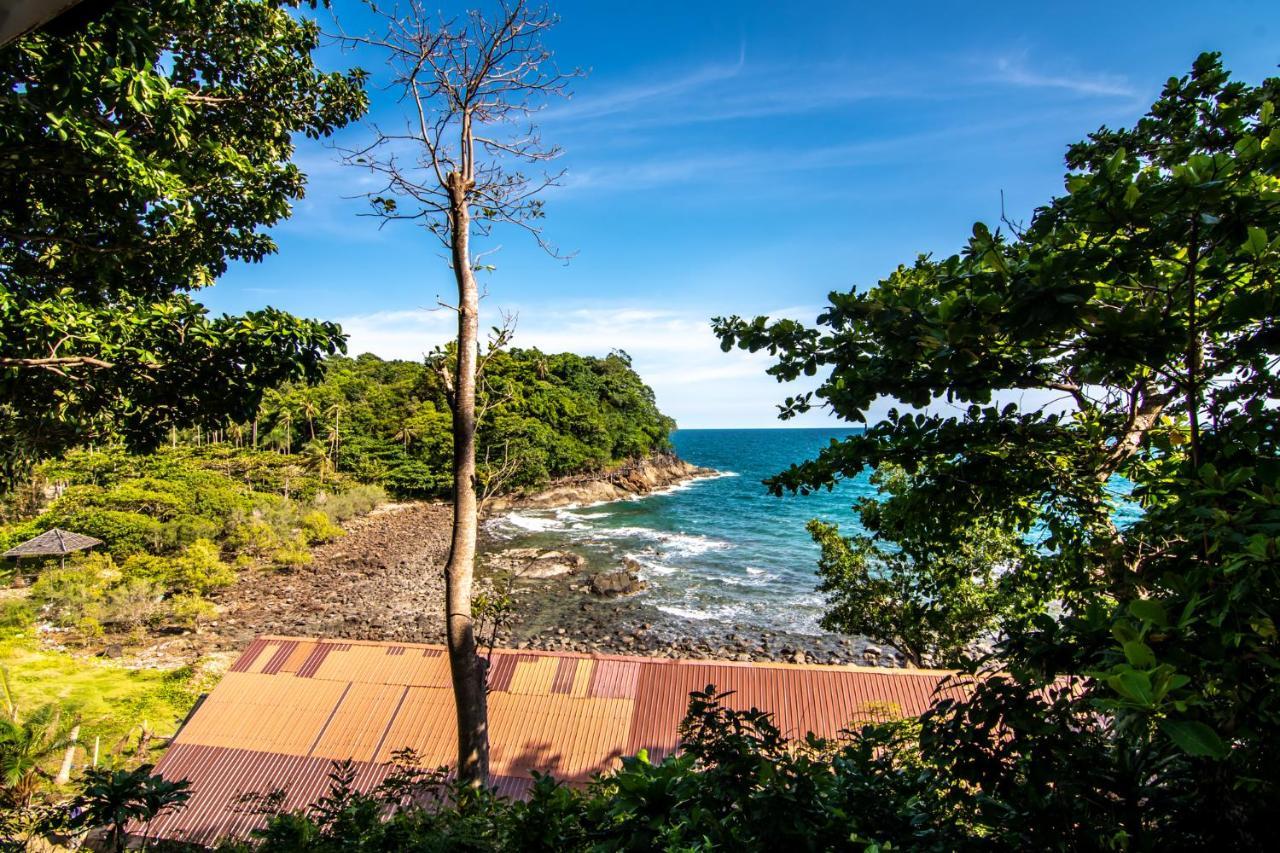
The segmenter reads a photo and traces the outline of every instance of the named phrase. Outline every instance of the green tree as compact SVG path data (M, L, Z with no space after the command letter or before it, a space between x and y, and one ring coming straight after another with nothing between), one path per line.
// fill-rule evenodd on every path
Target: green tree
M1022 578L1018 568L1026 549L1009 530L983 519L945 537L933 535L930 526L917 523L933 514L910 503L912 481L901 469L890 465L879 468L871 479L888 496L888 500L862 499L856 507L864 524L874 535L841 536L837 525L812 520L807 528L821 549L819 590L829 595L822 625L829 630L868 637L895 646L914 666L959 664L978 640L993 640L1002 619L1022 614L1027 598L1016 583Z
M322 357L344 348L337 325L296 318L273 309L213 319L189 292L212 283L232 261L258 261L276 249L265 229L290 214L290 202L302 196L306 178L290 160L295 133L319 138L348 123L364 111L363 72L323 73L312 62L319 29L293 13L308 0L164 0L146 4L112 3L71 33L48 27L0 49L0 216L0 483L14 481L34 459L115 433L141 448L156 444L173 425L248 420L264 389L288 378L317 378Z
M1057 844L1123 843L1149 848L1159 837L1184 848L1222 839L1243 847L1263 845L1280 792L1280 679L1276 678L1280 586L1276 379L1280 340L1275 318L1280 256L1280 77L1251 86L1230 79L1216 55L1205 54L1186 77L1171 79L1149 113L1129 130L1102 129L1068 150L1066 190L1008 236L976 224L965 252L942 260L922 257L864 292L833 293L815 328L790 321L718 319L721 343L776 354L771 372L781 380L825 373L818 390L785 401L784 418L821 402L847 420L865 424L872 401L885 396L926 412L898 410L770 481L775 491L817 489L870 468L898 465L910 476L910 489L884 500L939 548L963 548L965 532L984 524L1015 538L1026 551L1012 573L1040 610L1054 604L1061 615L1008 620L996 664L1010 671L965 702L945 702L934 719L939 755L993 809L1032 810L1020 820L1061 836ZM1126 527L1114 521L1116 475L1127 478L1144 515ZM926 411L942 399L969 405L959 416ZM1060 677L1077 678L1077 690L1046 703ZM953 578L938 601L962 594L961 578ZM932 559L907 570L939 578Z

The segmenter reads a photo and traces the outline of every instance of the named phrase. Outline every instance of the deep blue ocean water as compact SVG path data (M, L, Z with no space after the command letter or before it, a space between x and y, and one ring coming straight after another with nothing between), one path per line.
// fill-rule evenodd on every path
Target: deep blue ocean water
M812 456L824 445L850 434L852 429L733 429L677 430L672 439L681 458L721 472L721 476L696 480L644 498L555 510L523 510L487 522L487 533L504 547L571 548L600 569L618 568L629 557L649 585L643 600L672 616L702 623L816 634L824 600L815 590L818 549L803 528L811 517L839 523L844 533L862 532L852 506L858 498L875 493L867 474L842 482L833 492L777 497L770 495L760 481ZM1130 484L1118 477L1110 488L1117 499L1116 522L1122 526L1139 517L1138 507L1124 502Z
M754 429L679 430L672 436L677 452L687 461L722 472L720 477L696 480L645 498L557 510L515 512L489 522L488 533L510 546L571 547L599 567L618 566L629 556L649 585L644 599L670 615L700 621L711 620L738 626L817 633L823 598L815 592L817 549L803 527L812 517L840 523L846 532L859 529L851 507L855 500L874 491L865 476L841 484L835 491L779 498L770 495L760 481L816 454L821 446L851 433L846 429Z

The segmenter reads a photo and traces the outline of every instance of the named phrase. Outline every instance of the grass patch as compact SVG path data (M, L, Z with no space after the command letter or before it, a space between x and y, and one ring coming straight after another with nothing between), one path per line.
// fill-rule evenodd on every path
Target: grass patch
M46 703L54 703L81 720L80 743L91 753L95 738L101 738L101 754L104 760L122 738L130 738L130 753L143 724L157 736L171 736L199 696L211 687L212 678L185 666L174 670L132 669L110 660L77 657L69 653L39 649L33 630L0 635L0 666L7 668L18 708L29 712Z

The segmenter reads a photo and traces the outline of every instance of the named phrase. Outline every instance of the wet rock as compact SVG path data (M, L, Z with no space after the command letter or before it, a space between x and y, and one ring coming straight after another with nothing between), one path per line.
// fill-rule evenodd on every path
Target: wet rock
M624 570L598 573L591 578L591 591L597 595L609 597L634 593L644 588L644 583L630 571Z

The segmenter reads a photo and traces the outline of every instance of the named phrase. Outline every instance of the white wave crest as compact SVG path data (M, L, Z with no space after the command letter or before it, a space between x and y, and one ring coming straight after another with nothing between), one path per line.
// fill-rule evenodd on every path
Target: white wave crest
M638 526L624 526L615 528L599 528L593 532L593 536L604 540L625 539L640 539L658 543L660 548L671 554L682 556L694 556L717 550L726 550L732 548L732 543L703 535L664 531Z
M537 516L518 513L510 513L502 519L504 523L529 532L542 532L560 529L564 529L566 525L563 520L553 517Z

